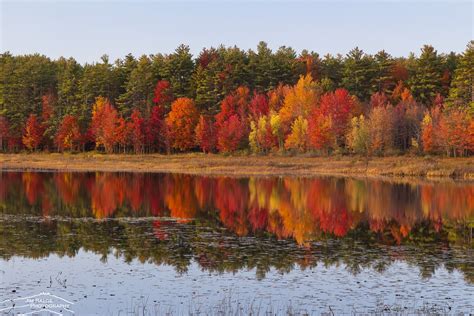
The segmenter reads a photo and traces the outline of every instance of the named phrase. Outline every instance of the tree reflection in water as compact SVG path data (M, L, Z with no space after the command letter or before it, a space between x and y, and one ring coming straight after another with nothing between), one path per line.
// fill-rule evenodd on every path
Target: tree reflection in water
M111 254L125 258L171 265L183 273L194 259L203 269L220 272L251 268L256 268L258 276L263 278L272 266L282 272L291 270L296 264L303 268L321 265L345 264L354 274L366 266L382 271L395 260L403 260L419 267L423 276L430 277L436 268L443 264L448 270L459 269L470 283L474 283L472 229L474 221L474 186L467 182L392 181L330 177L312 178L253 178L207 177L176 174L100 173L66 173L0 172L0 228L2 236L0 243L0 255L6 259L16 255L38 258L52 253L73 256L82 248L101 254L104 260Z

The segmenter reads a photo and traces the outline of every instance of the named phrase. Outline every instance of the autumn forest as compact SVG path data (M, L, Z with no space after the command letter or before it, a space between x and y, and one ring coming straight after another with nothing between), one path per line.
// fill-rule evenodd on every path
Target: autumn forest
M304 50L298 54L291 48L284 46L273 52L265 42L260 42L255 50L244 51L236 47L205 48L194 58L188 46L181 45L171 54L143 55L137 59L130 54L112 63L105 54L99 62L81 65L73 57L54 60L40 54L15 56L7 52L1 55L0 130L0 150L12 152L25 151L98 151L108 153L173 153L191 151L230 153L235 152L264 154L278 152L328 154L392 155L404 153L466 156L474 153L474 97L473 92L474 44L471 40L463 53L440 54L431 46L425 45L418 56L395 57L384 51L371 55L356 47L344 56L321 55Z

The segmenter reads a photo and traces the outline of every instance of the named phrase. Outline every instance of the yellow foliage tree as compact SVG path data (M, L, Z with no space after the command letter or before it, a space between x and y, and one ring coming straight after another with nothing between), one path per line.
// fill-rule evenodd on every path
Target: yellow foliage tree
M347 142L352 151L359 154L368 154L370 149L370 141L369 128L366 120L363 114L358 117L353 117L351 121L351 127L347 135Z
M306 119L301 116L299 116L293 123L291 126L291 132L288 136L285 142L285 148L290 149L296 150L302 152L306 151L307 147L308 139L308 123L307 119Z
M317 84L315 83L310 75L301 76L296 85L290 88L286 93L283 105L279 113L283 126L289 127L295 119L299 117L307 118L314 108L317 106L320 94L320 90Z
M283 148L284 138L284 136L282 128L281 119L278 113L271 111L269 115L270 117L270 124L273 136L277 139L279 148Z

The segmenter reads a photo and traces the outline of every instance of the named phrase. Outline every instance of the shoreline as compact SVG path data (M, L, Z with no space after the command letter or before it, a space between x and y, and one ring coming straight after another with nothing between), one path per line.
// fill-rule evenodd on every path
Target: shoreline
M371 157L367 165L365 157L353 156L339 156L321 157L272 155L262 156L244 155L226 156L214 154L191 153L166 155L156 154L139 155L117 154L103 154L92 152L79 154L41 153L0 154L0 170L7 171L59 171L82 172L137 172L176 173L210 175L253 176L343 176L403 178L446 178L470 180L474 180L474 157L456 158L407 156Z

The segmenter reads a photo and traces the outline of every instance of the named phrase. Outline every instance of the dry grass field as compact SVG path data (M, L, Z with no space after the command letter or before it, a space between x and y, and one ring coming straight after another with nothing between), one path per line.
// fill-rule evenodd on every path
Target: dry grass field
M32 154L0 154L0 169L5 170L91 171L159 172L166 172L213 175L254 176L283 175L308 176L321 175L362 176L411 177L449 177L467 179L474 179L474 158L454 158L432 157L402 156L386 157L373 157L367 161L364 157L350 156L318 157L296 156L258 156L246 155L228 156L196 153L165 155L154 154L146 155L108 155L97 153L63 154L51 153L34 153Z

